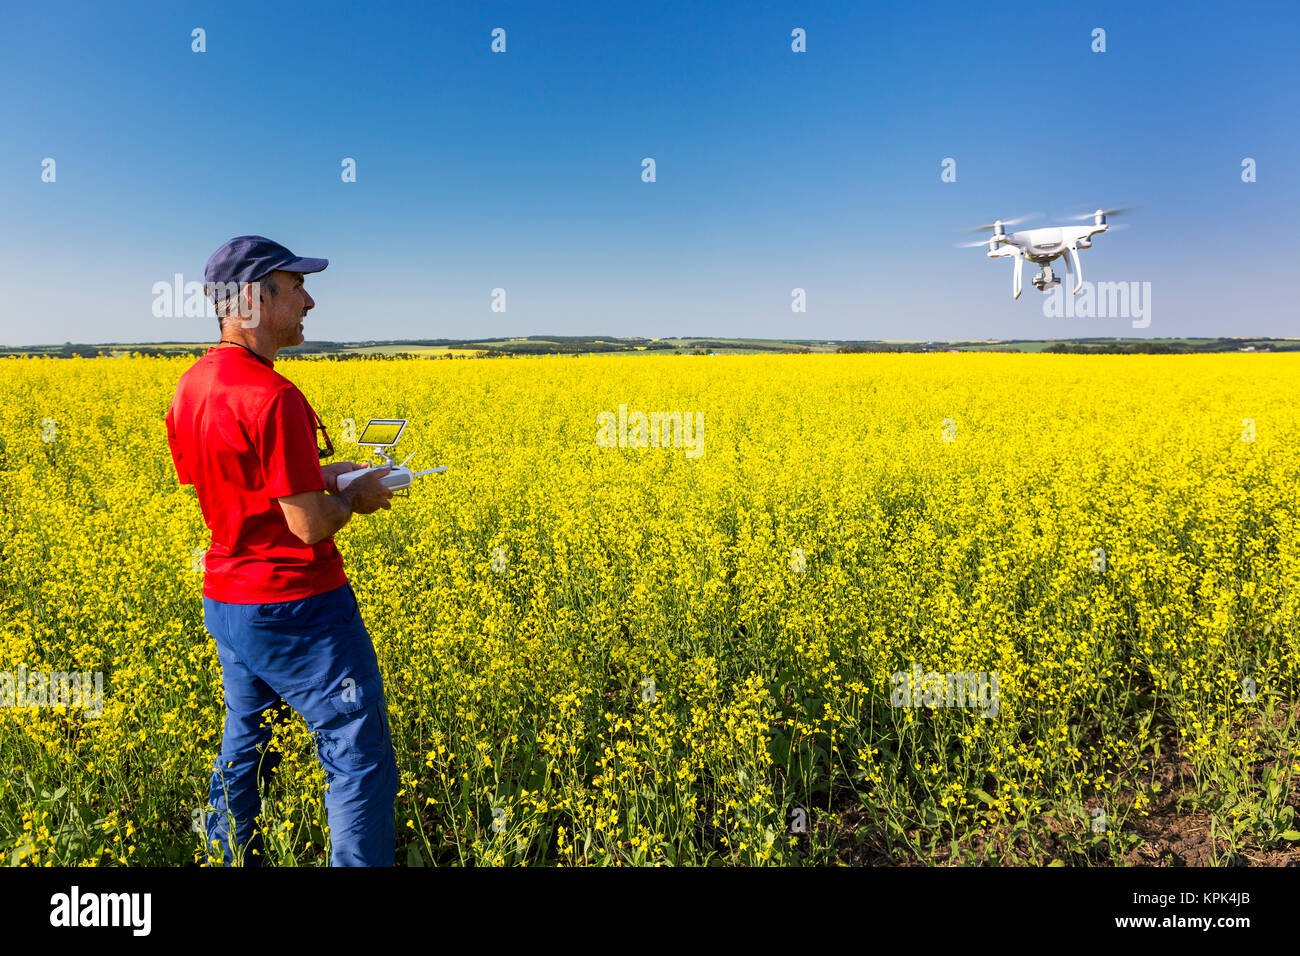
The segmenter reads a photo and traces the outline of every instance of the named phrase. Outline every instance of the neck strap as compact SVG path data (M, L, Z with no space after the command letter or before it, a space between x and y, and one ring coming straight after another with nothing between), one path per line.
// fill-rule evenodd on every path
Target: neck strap
M252 354L260 361L268 367L273 369L273 364L251 348L241 343L222 339L218 344L229 344L236 345L247 350Z

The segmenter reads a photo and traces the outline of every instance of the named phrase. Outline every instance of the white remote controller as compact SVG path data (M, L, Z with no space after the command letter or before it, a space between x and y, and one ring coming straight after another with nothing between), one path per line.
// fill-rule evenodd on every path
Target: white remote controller
M403 466L392 466L390 472L381 479L382 484L392 490L401 490L409 487L417 477L440 472L447 470L448 466L443 466L418 472L414 472ZM390 466L384 465L379 465L340 474L337 479L337 485L340 492L344 490L354 481L367 474Z

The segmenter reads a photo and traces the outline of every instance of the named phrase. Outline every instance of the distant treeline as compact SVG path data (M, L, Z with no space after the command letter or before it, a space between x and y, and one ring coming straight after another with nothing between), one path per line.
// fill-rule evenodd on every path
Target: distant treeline
M1239 340L1221 339L1201 342L1123 342L1092 344L1078 344L1058 342L1042 350L1049 353L1078 354L1187 354L1237 352L1247 347ZM1250 348L1258 352L1288 352L1300 349L1300 345L1283 341L1261 341L1252 341Z
M666 343L641 340L595 341L578 337L547 337L547 340L528 340L517 342L506 342L486 350L489 356L496 354L565 354L671 350L672 346Z
M404 346L420 348L474 349L484 357L527 355L570 354L671 350L671 345L642 338L617 338L606 336L569 336L547 335L529 337L519 340L500 338L464 339L403 340L352 343L351 347L382 346L398 349ZM300 348L304 352L314 351L335 353L332 357L340 360L392 357L392 353L371 355L352 351L346 346L331 342L313 343L305 342ZM439 356L423 355L431 358Z
M133 352L138 355L151 357L202 356L211 346L197 346L191 349L179 348L161 348L145 346L123 345L67 345L60 347L0 347L0 357L23 357L80 358L112 357L115 352Z
M1196 341L1116 341L1112 339L1086 339L1055 342L1040 351L1044 353L1059 354L1192 354L1236 352L1248 349L1258 352L1287 352L1300 350L1300 343L1286 340L1255 339L1249 340L1221 338L1216 340ZM836 351L843 353L907 353L945 351L950 350L992 352L1028 352L1014 346L1034 340L1015 340L996 343L979 343L979 349L973 348L976 343L946 343L942 342L914 343L853 342L840 345Z
M777 347L770 343L758 343L739 341L732 342L703 340L692 340L689 345L698 350L722 349L738 351L749 350L758 352L800 354L810 353L811 350L795 343L782 343L788 347Z
M913 352L937 350L941 347L938 343L932 345L921 343L896 344L873 342L851 342L839 346L836 351L840 353L865 353L869 352L878 353Z

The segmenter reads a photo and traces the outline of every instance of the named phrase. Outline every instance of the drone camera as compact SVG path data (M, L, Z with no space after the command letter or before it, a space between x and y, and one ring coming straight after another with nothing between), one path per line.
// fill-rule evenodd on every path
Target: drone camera
M1034 276L1031 281L1035 288L1041 292L1045 292L1047 287L1059 285L1061 281L1060 277L1053 274L1050 269L1045 269Z

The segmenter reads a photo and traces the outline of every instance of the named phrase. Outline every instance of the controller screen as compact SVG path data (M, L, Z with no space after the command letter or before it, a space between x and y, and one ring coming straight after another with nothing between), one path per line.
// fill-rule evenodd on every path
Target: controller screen
M357 441L357 445L386 446L395 444L407 420L387 420L371 419Z

